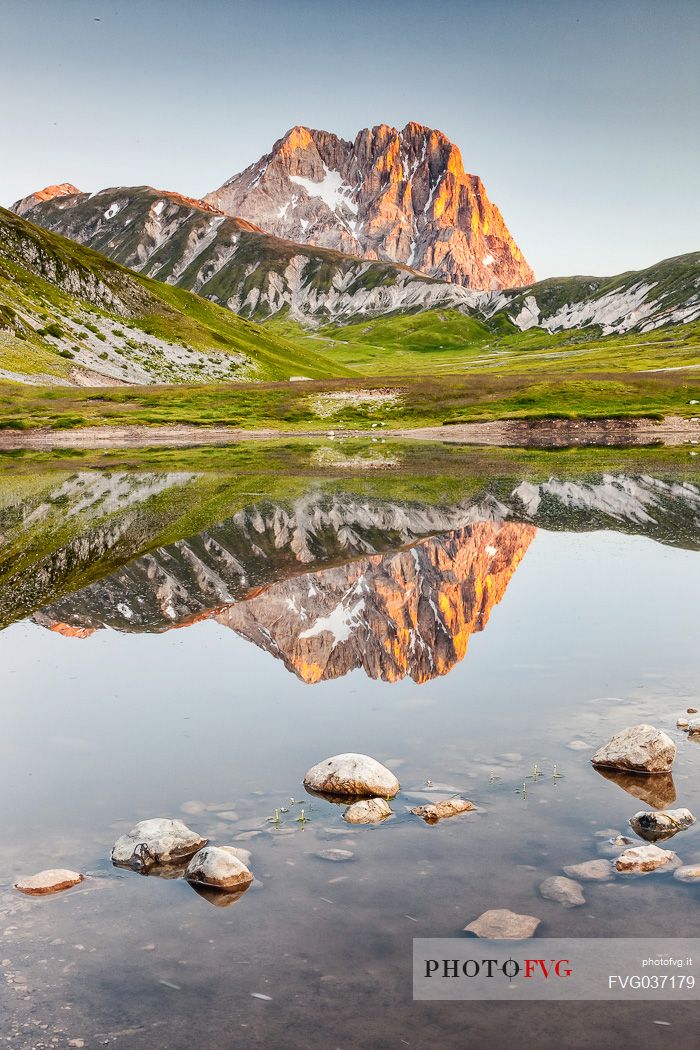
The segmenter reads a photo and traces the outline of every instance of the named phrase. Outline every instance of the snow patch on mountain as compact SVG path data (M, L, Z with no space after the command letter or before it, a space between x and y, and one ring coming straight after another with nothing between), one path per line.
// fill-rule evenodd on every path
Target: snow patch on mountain
M312 626L299 634L300 639L304 639L316 637L325 632L329 632L333 638L332 648L334 649L339 643L347 641L355 630L362 622L361 615L365 607L365 597L360 597L353 601L358 592L357 583L327 616L319 617Z
M298 175L290 175L289 180L303 188L309 197L317 197L321 199L331 212L336 214L344 207L356 216L358 208L352 197L352 189L344 181L340 172L331 170L323 164L324 176L320 182Z

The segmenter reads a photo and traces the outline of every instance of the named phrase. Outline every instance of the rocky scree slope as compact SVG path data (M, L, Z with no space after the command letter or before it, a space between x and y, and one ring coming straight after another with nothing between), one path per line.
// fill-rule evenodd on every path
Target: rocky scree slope
M32 221L90 247L149 277L193 291L247 318L264 319L284 313L305 324L342 321L361 316L375 316L399 310L419 310L442 305L468 309L478 302L478 295L421 275L406 267L359 259L339 252L296 243L266 234L250 223L224 214L204 202L144 186L111 188L94 194L67 192L44 198L40 192L15 203L12 209L30 216Z
M578 277L554 278L539 282L529 287L496 294L481 303L481 313L485 319L505 316L520 332L535 328L552 333L569 329L597 329L601 335L620 334L632 331L647 332L664 326L688 323L700 319L700 251L664 260L640 271L630 271L611 277Z
M66 238L51 233L4 209L0 209L0 378L39 383L71 384L192 382L286 378L301 371L311 376L334 374L332 365L321 356L296 350L276 335L189 293L151 281Z
M246 317L262 320L286 315L306 325L342 324L387 315L450 309L475 317L501 333L538 330L552 333L572 329L589 330L595 335L623 334L691 322L700 318L700 252L684 255L617 276L552 278L523 288L493 292L478 292L421 275L406 267L358 259L334 251L297 244L262 233L251 224L227 216L203 202L146 187L117 188L90 195L53 187L15 203L14 209L31 216L32 221L96 249L119 262L153 278L191 290Z

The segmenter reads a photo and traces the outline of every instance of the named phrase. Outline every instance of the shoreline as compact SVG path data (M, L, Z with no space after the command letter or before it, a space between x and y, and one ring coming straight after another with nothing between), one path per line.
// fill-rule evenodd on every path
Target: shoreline
M658 422L649 419L539 420L505 420L422 427L364 429L360 430L328 428L288 431L269 428L251 429L236 427L201 427L189 425L163 426L99 426L60 430L45 428L17 431L8 428L0 431L0 451L37 450L172 447L237 444L248 441L267 441L316 439L377 438L502 447L557 448L572 446L631 446L655 443L667 446L700 443L700 421L670 416Z

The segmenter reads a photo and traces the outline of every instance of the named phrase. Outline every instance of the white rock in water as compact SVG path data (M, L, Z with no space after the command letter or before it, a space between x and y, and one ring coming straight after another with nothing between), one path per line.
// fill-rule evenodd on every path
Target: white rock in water
M67 869L47 869L33 875L21 878L14 884L16 889L27 895L39 895L55 893L69 888L81 883L84 879L83 874Z
M700 734L700 719L691 719L688 724L688 729L689 735L693 735Z
M226 845L226 846L217 847L226 851L239 860L247 867L250 867L251 859L252 855L250 851L244 848Z
M360 824L379 823L392 815L392 811L385 798L374 798L357 802L347 807L343 814L343 818L347 823Z
M608 881L613 877L614 869L612 863L608 860L602 858L567 866L563 868L565 875L585 881Z
M649 841L653 841L667 839L695 824L696 820L690 811L686 807L673 810L657 811L640 811L631 818L629 822L634 831L641 837Z
M674 872L674 877L680 881L691 882L700 880L700 864L694 864L692 865L686 865L678 867Z
M329 848L318 852L316 856L324 860L334 862L346 862L352 860L354 857L354 853L349 850L337 848Z
M676 755L676 746L667 734L648 724L640 724L624 730L617 734L605 745L596 751L591 759L592 765L621 770L649 773L666 773L670 771Z
M166 818L154 818L139 822L129 832L118 839L112 850L111 859L114 864L143 868L147 868L155 864L168 864L186 860L207 844L208 840L195 833L179 820Z
M677 728L685 730L689 730L689 719L685 716L679 716L676 723Z
M379 796L386 798L394 797L400 789L399 781L393 773L380 763L372 758L361 754L347 753L328 758L309 769L304 778L304 786L313 791L325 794L350 797Z
M561 876L553 876L544 880L539 887L539 891L544 898L555 901L562 904L566 907L574 907L586 904L581 885L574 880Z
M532 916L515 913L507 909L493 909L485 912L464 928L465 932L471 932L482 938L497 939L523 939L531 937L542 920Z
M604 842L600 842L598 848L600 853L607 856L616 858L625 847L634 845L634 840L628 837L618 834L613 838Z
M422 818L427 823L437 823L439 820L449 818L462 813L472 811L476 808L473 803L465 799L457 798L443 800L425 805L412 808L410 812Z
M185 872L185 880L216 889L237 890L244 889L253 882L253 876L247 867L235 854L232 847L206 846L195 854L190 861Z
M618 857L615 865L618 871L623 872L646 873L656 870L678 861L677 853L670 851L666 851L652 844L630 848L625 851Z

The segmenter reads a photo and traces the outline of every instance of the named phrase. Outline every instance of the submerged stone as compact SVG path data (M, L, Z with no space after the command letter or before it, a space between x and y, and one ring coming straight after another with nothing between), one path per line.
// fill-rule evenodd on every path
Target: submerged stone
M346 822L356 824L368 824L381 822L392 815L392 811L385 798L374 798L356 802L346 808L343 814L343 818Z
M316 856L321 859L333 862L346 862L352 860L354 857L354 853L349 850L337 848L330 848L317 852Z
M475 933L477 937L491 939L524 939L532 937L541 920L532 916L515 913L507 909L493 909L483 913L475 920L463 928L467 932Z
M154 818L139 822L127 833L119 838L112 849L111 858L113 863L118 866L129 866L138 870L150 868L155 865L177 864L189 858L206 845L208 840L195 833L179 820L167 818Z
M84 880L84 876L80 873L67 869L47 869L32 875L19 878L15 884L15 888L26 895L42 895L60 892L79 884Z
M311 791L327 795L347 797L380 796L386 799L395 796L400 789L399 781L393 773L375 759L365 755L353 753L344 753L324 760L308 770L304 778L304 786Z
M609 860L603 859L595 859L585 862L566 866L562 869L567 876L584 881L608 881L613 878L614 870L613 864Z
M598 847L599 851L602 855L616 858L625 847L634 845L634 839L622 835L618 835L609 840L600 842Z
M616 733L607 744L597 750L590 760L594 766L651 774L670 772L676 753L676 746L667 734L648 724L639 724Z
M412 808L410 812L420 817L427 823L437 823L439 820L449 818L462 813L476 810L473 803L465 799L457 798L452 798Z
M700 880L700 864L692 864L678 867L674 872L674 878L686 882L692 882Z
M581 885L574 880L563 876L553 876L544 880L539 887L539 891L544 898L560 903L567 907L574 907L586 904Z

